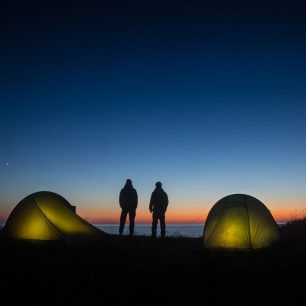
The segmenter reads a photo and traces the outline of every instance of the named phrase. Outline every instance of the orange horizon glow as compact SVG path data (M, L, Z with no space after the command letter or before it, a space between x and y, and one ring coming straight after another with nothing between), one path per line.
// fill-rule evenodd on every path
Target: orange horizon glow
M208 211L200 215L198 213L185 211L187 212L173 213L166 213L166 223L171 224L200 224L205 222L207 218ZM306 211L298 209L285 209L270 210L271 214L277 222L284 222L291 221L297 219L306 218ZM110 214L106 217L101 214L89 214L84 211L78 213L80 216L89 222L95 224L118 224L120 216L120 211ZM152 221L152 216L150 213L138 212L135 219L136 223L141 224L150 224ZM127 224L128 222L128 216L127 218Z
M166 214L166 222L169 224L200 224L205 222L208 214L211 207L206 206L201 212L199 206L191 206L190 204L188 209L177 206L173 206L169 208ZM120 216L121 210L119 207L114 208L92 207L88 206L78 205L76 211L78 215L90 223L95 224L118 224ZM306 209L301 209L302 207L306 207L306 205L297 204L295 205L289 205L285 203L278 204L276 205L270 205L269 209L274 218L277 222L284 221L289 221L306 217ZM152 221L152 216L147 208L139 207L136 212L136 223L141 224L150 224ZM10 213L7 211L2 211L0 214L0 222L5 223ZM128 217L127 222L128 224Z
M213 205L210 204L211 201L204 203L199 200L197 200L191 203L187 203L176 201L170 204L166 213L166 222L169 224L181 223L190 224L200 224L205 222L208 214ZM270 198L261 197L263 202L269 210L274 218L277 222L284 221L291 221L297 219L301 219L306 217L306 202L304 197L278 197ZM111 224L118 224L120 216L121 210L117 203L111 203L111 206L98 204L94 203L85 205L82 203L77 203L77 214L89 222L96 224L100 223ZM148 206L140 203L136 211L136 223L143 224L150 224L152 221L152 216L148 209Z

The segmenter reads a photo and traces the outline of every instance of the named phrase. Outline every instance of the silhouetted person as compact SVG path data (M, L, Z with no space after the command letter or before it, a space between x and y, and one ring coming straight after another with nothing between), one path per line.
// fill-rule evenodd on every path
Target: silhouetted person
M167 194L162 188L162 183L157 181L155 190L152 192L150 202L149 209L152 214L153 211L152 220L152 237L156 238L156 232L157 228L158 220L160 221L161 233L161 237L165 237L166 224L165 223L165 214L167 209L168 203L168 198Z
M124 188L121 189L119 199L119 203L122 210L120 218L120 223L119 234L122 235L123 233L124 228L126 220L127 214L129 214L129 234L132 236L134 233L134 222L136 214L136 210L138 202L138 197L137 192L133 187L131 179L127 179Z

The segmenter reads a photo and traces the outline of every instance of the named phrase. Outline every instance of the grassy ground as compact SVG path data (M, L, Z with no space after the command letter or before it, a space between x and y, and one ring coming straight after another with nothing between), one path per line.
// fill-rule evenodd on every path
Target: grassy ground
M76 244L54 243L40 244L0 239L1 277L1 300L8 298L11 304L18 301L18 305L70 305L74 304L93 305L158 305L162 304L173 305L179 304L192 305L223 305L227 303L242 305L270 304L275 305L303 305L306 295L306 238L305 233L306 221L303 226L297 223L285 226L281 231L283 243L272 248L253 251L232 252L220 251L211 251L203 249L201 239L193 238L170 238L153 240L148 237L127 237L109 236L102 240L91 243Z

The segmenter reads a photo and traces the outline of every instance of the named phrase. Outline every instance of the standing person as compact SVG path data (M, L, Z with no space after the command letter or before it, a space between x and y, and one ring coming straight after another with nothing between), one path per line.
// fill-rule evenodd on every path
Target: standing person
M129 233L131 237L134 233L134 222L136 214L136 210L138 202L138 197L136 189L133 188L132 181L129 179L127 179L124 188L121 189L119 197L119 203L122 210L120 218L120 225L119 232L120 236L122 236L126 220L127 214L129 214Z
M165 220L165 214L167 209L168 203L168 197L167 193L163 190L161 182L156 182L155 186L156 186L155 190L152 192L150 202L149 209L152 214L153 211L152 220L152 237L156 238L156 233L158 220L160 221L161 233L161 238L165 237L165 231L166 227Z

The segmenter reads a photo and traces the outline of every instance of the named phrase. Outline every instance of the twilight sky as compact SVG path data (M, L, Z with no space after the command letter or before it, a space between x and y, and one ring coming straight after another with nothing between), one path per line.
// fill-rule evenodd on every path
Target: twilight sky
M136 222L150 222L148 203L156 181L160 180L169 197L168 220L172 222L203 222L211 206L221 198L232 193L247 193L261 200L271 211L276 219L287 219L297 215L301 216L306 210L306 4L295 1L168 1L31 1L1 4L0 15L1 36L0 65L0 221L5 221L9 213L20 200L32 192L47 190L57 192L78 208L77 213L91 222L118 222L119 214L118 195L127 178L131 178L140 196Z

